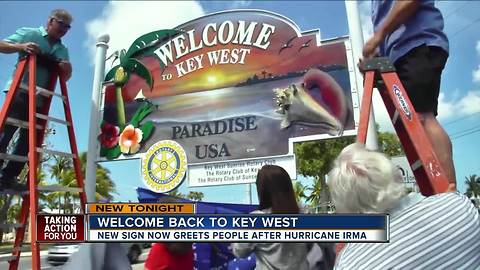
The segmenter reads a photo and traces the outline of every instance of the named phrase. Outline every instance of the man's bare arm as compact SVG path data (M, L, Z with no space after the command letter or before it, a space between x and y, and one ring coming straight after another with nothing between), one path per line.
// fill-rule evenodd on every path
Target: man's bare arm
M0 41L0 53L8 53L6 54L12 53L23 52L31 54L35 54L39 52L39 48L37 44L32 42L21 43L15 44L17 43L11 43L4 41Z
M401 25L408 21L409 18L416 13L420 5L419 0L404 0L400 1L396 1L393 7L378 30L374 33L373 37L368 40L363 49L363 56L366 58L370 58L374 56L376 52L376 49L381 42L385 39L385 37L395 30Z
M72 66L70 62L66 61L61 61L59 64L60 71L63 72L64 76L65 76L65 80L67 81L71 78L72 72Z

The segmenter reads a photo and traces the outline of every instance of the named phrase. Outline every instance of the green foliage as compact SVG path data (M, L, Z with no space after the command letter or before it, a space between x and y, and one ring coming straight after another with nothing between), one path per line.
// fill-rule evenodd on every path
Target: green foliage
M130 122L135 128L138 128L143 132L142 141L143 142L149 139L153 132L154 126L152 121L148 121L140 125L140 122L154 110L152 104L147 102L136 110ZM115 159L119 157L121 153L120 147L117 143L116 147L108 148L101 146L100 152L100 156L105 157L109 160Z
M110 70L105 76L105 81L108 81L113 80L113 79L118 68L120 68L120 65L118 65L114 67L110 69Z
M332 163L339 154L342 149L355 141L356 137L344 137L332 139L298 143L294 146L297 162L297 167L298 173L306 177L313 177L314 181L313 185L304 189L309 192L306 200L312 208L319 208L321 212L325 212L329 206L330 200L330 193L327 186L325 177L331 169ZM379 150L389 156L397 156L403 154L402 146L396 134L388 132L378 132L378 138Z
M130 123L131 124L136 128L137 128L140 122L147 116L152 112L154 111L154 106L150 103L146 102L148 103L143 104L140 108L139 107L132 117Z
M465 195L470 198L479 198L480 196L480 177L475 174L471 175L467 176L469 177L465 177L465 182L467 186L467 189Z
M378 135L379 151L382 152L388 156L392 157L401 155L405 155L403 151L403 149L397 135L393 133L389 132L379 132Z
M140 127L140 131L141 129L143 134L142 141L145 141L149 139L149 138L152 134L153 128L154 130L153 122L149 121L148 121Z
M116 52L119 58L119 64L110 69L105 76L105 81L111 81L113 78L116 88L117 124L122 131L126 125L124 103L122 93L123 87L128 81L131 74L135 74L144 79L151 91L154 83L151 73L146 66L137 59L147 56L156 56L153 52L160 44L167 41L174 36L181 32L176 30L165 29L148 33L138 38L132 43L127 51L124 49ZM140 121L147 115L153 111L153 106L149 103L140 108L133 117L130 122L135 128L140 128L143 133L143 141L149 138L153 130L153 122L147 122L139 126ZM111 148L106 148L102 147L100 151L100 156L105 156L108 160L116 159L121 153L120 148L118 146Z
M355 138L353 137L343 137L339 138L317 141L313 141L297 143L294 147L297 161L297 170L301 175L314 177L314 185L305 189L311 192L307 197L307 202L310 202L311 208L316 208L320 207L320 212L326 212L328 203L330 200L330 195L325 180L325 176L330 171L331 163L338 155L343 148L354 142Z
M175 189L167 193L170 196L174 197L181 198L185 199L186 197L186 195L179 192L178 189Z
M193 201L202 201L202 200L204 196L205 195L201 192L190 191L188 195L187 194L187 198Z
M331 163L338 155L343 148L354 142L355 138L353 137L344 137L318 141L311 141L298 143L294 146L297 162L297 169L300 174L304 176L322 177L328 173L331 167Z
M293 185L294 193L295 193L295 197L297 202L300 202L307 198L306 193L305 195L306 187L299 181L295 181Z

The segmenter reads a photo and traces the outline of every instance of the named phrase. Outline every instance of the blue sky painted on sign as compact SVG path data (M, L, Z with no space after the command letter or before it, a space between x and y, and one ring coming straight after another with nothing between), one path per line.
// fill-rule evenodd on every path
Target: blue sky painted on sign
M150 31L172 27L205 14L235 8L262 9L283 15L293 20L304 31L320 28L322 38L331 38L348 34L348 30L344 5L343 1L253 1L159 2L140 2L66 1L62 2L52 1L2 1L0 13L0 38L5 38L19 27L25 26L36 27L45 24L47 16L52 9L61 7L70 11L74 17L71 32L63 39L69 48L74 71L69 87L79 149L83 152L87 149L94 53L96 36L101 33L109 33L111 37L109 53L120 48L127 48L135 38ZM452 138L454 146L454 158L460 190L465 191L465 177L471 174L480 174L480 162L478 157L480 134L480 34L477 30L480 24L480 1L441 1L436 4L442 11L445 17L445 29L450 39L451 53L443 77L440 100L439 118ZM122 201L136 201L135 187L143 186L140 176L140 162L136 160L104 163L111 171L111 175L117 186L118 194L115 199ZM206 195L205 200L213 201L246 202L246 187L241 185L234 186L198 188L194 191L202 191ZM17 56L0 54L0 85L4 83L10 75ZM55 127L58 133L49 137L57 150L67 149L66 132L63 127ZM365 36L372 32L369 20L369 2L360 2L360 8ZM382 130L391 130L383 109L376 98L375 103L377 121L381 124ZM60 104L55 103L52 114L61 116ZM190 189L184 183L179 191L187 194ZM256 201L255 188L251 197Z

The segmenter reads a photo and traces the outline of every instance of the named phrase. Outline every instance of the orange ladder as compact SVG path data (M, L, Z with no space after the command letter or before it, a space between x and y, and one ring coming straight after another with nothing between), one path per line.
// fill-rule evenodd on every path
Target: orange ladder
M85 212L86 195L84 189L84 180L81 170L81 164L78 153L75 137L65 78L59 70L57 61L39 56L31 55L20 60L17 66L11 85L0 113L0 132L2 132L6 124L28 129L28 156L23 156L0 153L0 159L28 162L28 192L13 194L22 196L22 203L18 224L13 225L16 229L16 236L11 256L2 258L9 261L9 269L13 270L18 268L28 217L30 218L30 227L32 262L32 269L40 270L40 249L37 240L37 228L36 217L38 209L38 191L61 191L78 192L80 196L81 210ZM78 188L62 187L58 185L46 186L37 186L37 178L38 160L41 153L64 156L72 158ZM59 123L67 126L71 154L42 148L48 121ZM28 91L28 122L8 117L15 94L20 91ZM51 78L47 89L36 86L36 69L37 60L48 64L51 74ZM51 102L53 95L61 98L63 102L65 120L48 116ZM45 105L37 113L36 108L36 95L46 97ZM21 84L22 77L28 64L28 85ZM61 93L55 93L56 78L59 78Z
M361 106L359 128L358 126L357 142L366 143L367 132L373 92L374 86L378 89L403 148L413 172L417 183L422 194L429 195L445 192L448 190L449 182L436 156L424 130L419 118L412 105L394 67L388 58L383 57L366 60L362 63L362 71L365 72L364 83L364 89Z

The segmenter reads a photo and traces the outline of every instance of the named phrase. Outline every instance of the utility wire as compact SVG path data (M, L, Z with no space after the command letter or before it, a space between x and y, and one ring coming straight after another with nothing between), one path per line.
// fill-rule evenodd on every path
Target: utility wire
M479 22L480 22L480 18L478 18L476 19L456 32L450 36L450 39L452 39L458 34L462 32L470 27L475 24Z
M454 137L450 140L453 140L461 138L465 136L467 136L475 133L480 132L480 127L479 129L473 130L467 133L459 135L460 136Z
M477 125L472 127L456 132L455 132L449 136L454 137L458 135L463 133L468 132L475 129L480 128L480 125Z
M469 1L466 1L463 3L464 4L458 7L453 11L446 15L444 18L445 19L449 17L460 10L461 9L466 6L467 3L468 5Z
M466 119L476 115L480 113L480 111L478 112L474 112L476 113L471 114L461 117L458 118L450 121L444 124L443 125L443 126L447 126L448 125L453 124Z

